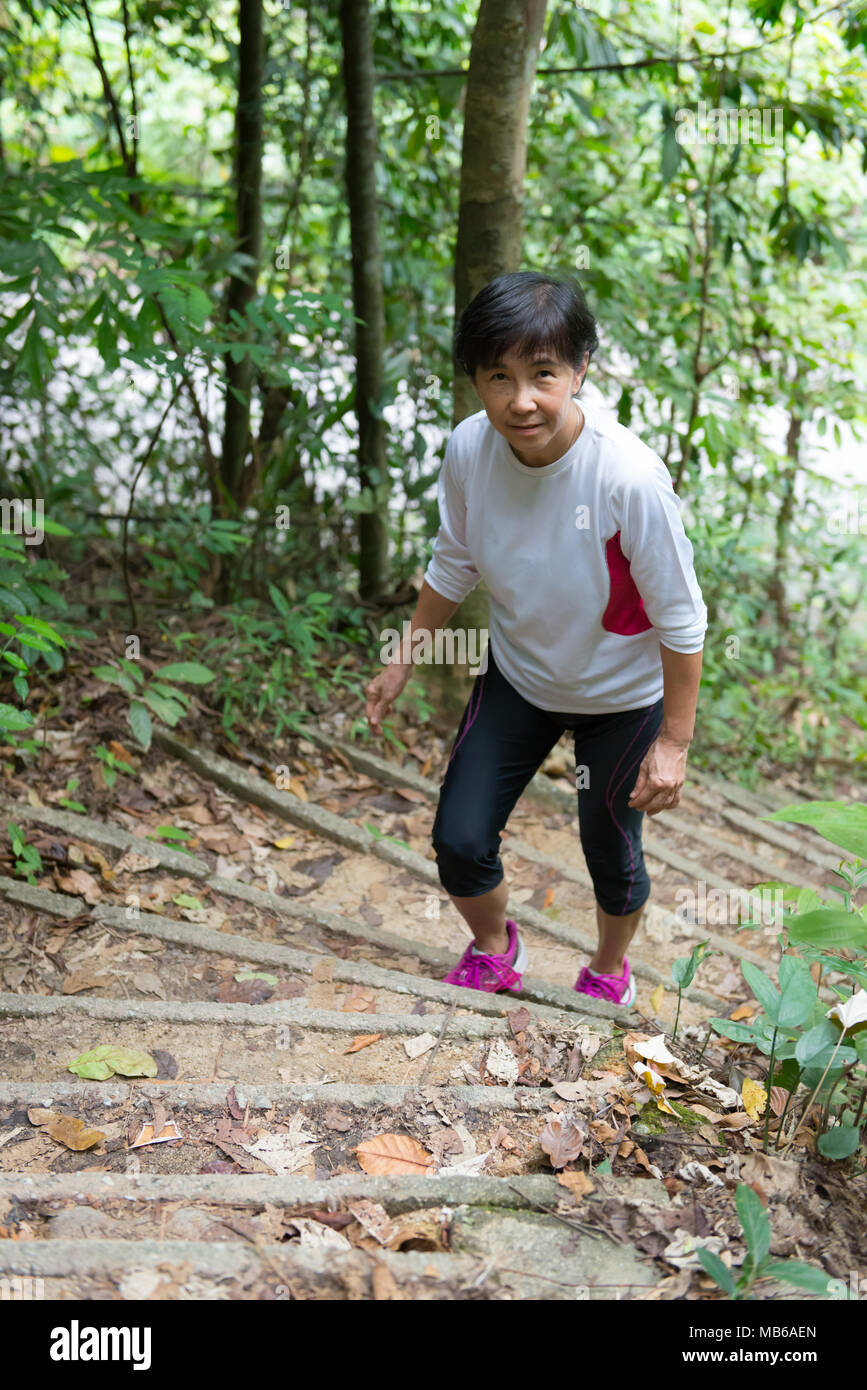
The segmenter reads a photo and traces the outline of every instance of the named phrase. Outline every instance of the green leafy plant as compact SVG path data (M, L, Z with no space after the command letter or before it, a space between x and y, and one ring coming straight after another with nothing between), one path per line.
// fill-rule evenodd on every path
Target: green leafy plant
M0 531L0 639L4 639L0 648L0 685L8 680L19 706L0 699L0 735L14 735L33 728L34 718L25 707L29 692L29 674L34 664L41 659L51 671L59 671L64 663L62 653L67 644L65 638L44 614L52 609L65 610L66 602L52 585L67 578L65 572L52 562L38 556L30 559L23 535ZM46 533L67 536L71 534L68 529L44 517L41 525Z
M36 886L36 875L43 872L43 862L37 849L26 841L24 833L18 825L11 821L6 824L15 858L15 872L26 879L32 886Z
M676 1016L671 1039L676 1039L683 991L691 985L701 962L710 956L717 953L709 949L709 938L695 946L690 955L676 958L672 963L670 970L672 980L677 985L678 993Z
M108 788L113 789L118 771L130 775L135 775L135 770L130 764L119 758L103 745L99 744L94 751L96 756L102 764L102 774Z
M149 749L152 737L152 713L171 727L176 726L189 710L190 697L178 687L177 682L203 685L215 680L215 673L200 663L193 661L174 662L159 668L148 682L137 663L126 658L118 658L117 665L103 665L92 668L92 674L100 679L119 686L132 699L128 710L128 722L134 736L145 751Z
M86 807L78 801L71 798L71 793L77 790L79 783L79 778L73 778L68 780L64 789L67 794L59 799L59 804L65 809L80 813L86 813Z
M843 902L823 901L815 892L780 883L759 885L782 890L785 904L795 902L794 910L785 909L778 938L783 949L778 972L778 987L755 965L743 961L741 968L746 982L763 1011L748 1023L710 1018L711 1029L739 1043L749 1043L768 1058L763 1151L768 1152L771 1087L780 1083L774 1072L774 1062L786 1064L784 1088L788 1093L776 1134L775 1147L779 1149L790 1108L800 1099L806 1099L791 1127L784 1151L789 1152L797 1129L807 1119L817 1098L823 1106L817 1149L826 1157L839 1160L854 1153L860 1142L860 1129L867 1093L867 1037L855 1031L863 1025L860 1003L867 977L867 908L856 908L855 895L867 881L867 867L859 857L867 855L867 806L837 802L820 802L785 808L765 818L809 824L829 841L860 856L852 863L841 863L834 872L842 882L831 889ZM820 977L831 972L850 977L857 990L828 981L840 1004L829 1009L819 996L819 988L810 971L810 964L819 962ZM836 1100L838 1114L831 1115Z
M736 1192L736 1207L747 1249L741 1273L737 1279L718 1255L702 1247L697 1252L702 1268L732 1300L751 1300L753 1287L759 1279L771 1278L817 1295L835 1296L834 1290L838 1282L818 1268L796 1259L777 1260L770 1258L771 1227L769 1218L756 1191L746 1183L739 1183Z

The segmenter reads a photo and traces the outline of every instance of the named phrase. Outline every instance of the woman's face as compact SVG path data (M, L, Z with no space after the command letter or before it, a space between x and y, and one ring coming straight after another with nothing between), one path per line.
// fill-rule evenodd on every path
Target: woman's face
M478 367L472 383L493 427L506 438L513 449L527 464L540 466L555 461L567 451L575 431L576 413L571 397L580 389L587 363L581 372L542 351L533 354L530 360L520 358L511 349L502 360L486 368Z

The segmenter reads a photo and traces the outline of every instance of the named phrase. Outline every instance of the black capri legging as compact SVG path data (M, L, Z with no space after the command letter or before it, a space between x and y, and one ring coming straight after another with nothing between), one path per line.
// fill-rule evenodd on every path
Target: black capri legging
M505 877L499 852L501 833L516 802L565 729L574 730L576 768L587 770L578 777L578 812L580 839L597 902L606 913L622 916L643 906L650 893L650 881L642 852L641 831L644 813L627 805L643 757L656 738L662 723L663 700L634 710L589 714L545 711L522 698L497 667L489 641L487 670L477 677L459 727L441 789L432 835L440 881L447 894L469 898L493 890Z

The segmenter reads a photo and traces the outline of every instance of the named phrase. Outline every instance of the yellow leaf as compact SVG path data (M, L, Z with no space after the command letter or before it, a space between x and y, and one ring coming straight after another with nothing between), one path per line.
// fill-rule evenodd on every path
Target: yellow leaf
M669 1114L676 1115L676 1113L669 1104L664 1094L664 1081L662 1077L645 1063L637 1061L633 1064L633 1069L642 1081L652 1092L656 1100L658 1108Z
M743 1004L730 1013L729 1018L733 1021L739 1021L743 1019L752 1017L757 1011L756 1006L751 1004Z
M103 1131L88 1128L81 1119L64 1114L57 1114L45 1123L44 1130L53 1139L72 1151L83 1151L92 1147L106 1138Z
M272 842L275 847L282 850L291 847L295 841L295 836L287 836Z
M766 1108L767 1100L766 1089L764 1085L750 1078L744 1079L741 1095L745 1110L752 1120L756 1121Z
M650 1002L651 1008L654 1014L658 1014L662 1007L664 1001L665 989L664 984L660 983L650 995Z

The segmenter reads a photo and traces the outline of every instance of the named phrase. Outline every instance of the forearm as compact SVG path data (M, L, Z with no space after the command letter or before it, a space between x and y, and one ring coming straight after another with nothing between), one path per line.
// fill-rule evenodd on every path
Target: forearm
M692 740L700 682L703 653L677 653L660 642L664 681L663 718L659 738L686 746Z
M438 628L444 628L459 606L459 604L439 593L424 580L414 614L410 622L410 630L401 643L402 659L403 664L411 664L412 640L415 633L424 630L435 633Z

